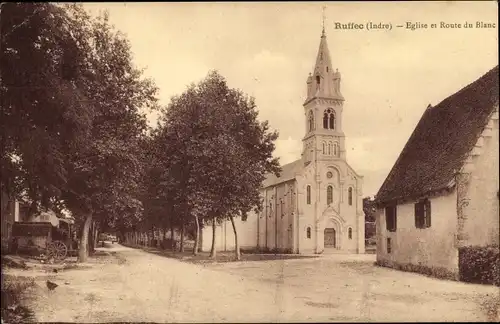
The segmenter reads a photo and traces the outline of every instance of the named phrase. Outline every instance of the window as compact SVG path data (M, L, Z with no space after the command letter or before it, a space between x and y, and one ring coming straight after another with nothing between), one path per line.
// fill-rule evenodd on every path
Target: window
M324 112L323 121L323 128L326 129L335 129L335 113L332 109L328 109Z
M308 239L312 238L311 237L311 228L309 227L307 227L306 234Z
M414 204L415 210L415 227L421 229L429 228L431 225L431 205L430 200L426 199L423 200L418 202Z
M320 84L320 77L318 74L316 77L316 82L319 86Z
M327 65L326 70L326 72L329 72L329 69Z
M308 185L306 189L306 202L309 206L311 203L311 187Z
M308 119L309 125L309 131L313 131L314 129L314 115L312 111L311 112L310 110Z
M333 190L332 186L328 186L327 189L327 205L330 205L333 201Z
M269 218L273 217L272 216L273 210L272 206L272 202L270 202L269 209L270 210L269 213Z
M348 239L352 239L352 228L349 228L348 231Z
M352 187L349 187L348 192L348 204L351 206L353 202L353 191Z
M392 249L391 242L391 238L387 238L386 242L387 242L386 246L387 250L387 253L391 253Z
M326 154L326 146L324 142L322 144L323 154Z
M386 225L386 229L391 232L395 232L397 228L397 206L393 205L395 206L389 206L385 208Z
M333 152L334 156L338 156L338 145L339 144L335 143L333 145Z
M329 118L329 128L331 129L335 129L335 115L332 113Z
M328 143L328 149L327 154L330 155L331 155L331 143Z

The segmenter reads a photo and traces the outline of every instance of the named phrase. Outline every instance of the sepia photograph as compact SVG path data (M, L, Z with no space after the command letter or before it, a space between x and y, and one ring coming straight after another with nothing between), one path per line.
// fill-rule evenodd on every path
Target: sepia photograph
M135 323L500 322L500 241L498 1L154 2L83 2L0 2L1 284L1 323Z

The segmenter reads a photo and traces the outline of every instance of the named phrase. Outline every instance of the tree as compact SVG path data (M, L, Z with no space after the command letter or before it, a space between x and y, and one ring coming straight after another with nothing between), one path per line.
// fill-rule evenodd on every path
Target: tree
M363 210L365 214L365 238L367 239L375 235L375 225L374 227L376 209L375 202L371 197L367 197L363 198Z
M169 140L162 141L170 145L163 151L171 169L172 182L176 183L177 191L179 195L179 209L183 225L194 219L196 224L209 222L212 226L213 234L211 256L216 257L215 240L215 226L226 218L231 220L237 244L237 232L234 223L234 216L244 215L251 210L260 206L259 190L267 172L279 173L278 160L272 157L274 142L278 136L277 132L270 132L267 122L260 123L257 119L258 114L253 98L249 98L240 91L228 87L224 78L216 72L211 72L206 79L196 85L191 85L181 96L173 98L162 118L164 131ZM239 250L237 246L236 255L239 259ZM200 239L196 236L195 243Z
M132 222L140 216L142 207L139 196L143 171L142 142L146 128L146 120L140 109L144 107L154 108L156 88L151 81L142 77L142 72L132 66L129 42L111 27L106 13L95 19L90 17L80 5L28 4L4 4L1 11L2 49L0 60L2 101L2 140L6 148L2 153L2 189L18 194L25 193L35 207L51 208L60 200L83 222L79 255L81 262L86 259L89 227L93 220L109 223Z
M0 110L2 125L1 137L2 147L1 165L2 177L1 182L2 190L13 196L22 195L31 202L33 213L40 208L48 208L53 206L67 182L67 169L65 154L69 147L83 145L87 139L93 107L87 105L81 92L76 86L67 69L67 65L75 65L82 52L77 45L77 41L67 32L65 22L67 18L66 12L59 7L49 3L4 3L1 8L0 27L1 48L0 55Z
M376 208L374 199L373 199L370 197L366 197L364 198L363 199L363 211L365 214L365 220L368 222L374 222L375 220L375 216Z
M94 216L100 221L115 222L124 222L124 215L136 220L142 214L142 204L139 200L142 188L141 182L144 174L144 152L142 146L147 127L146 118L140 111L144 107L155 108L157 100L155 96L157 89L151 80L142 78L142 72L133 67L130 49L130 45L125 37L111 26L106 12L93 20L78 4L66 7L72 19L72 32L86 50L75 74L80 79L85 97L90 101L93 108L93 117L90 138L91 142L68 155L70 168L69 187L64 193L64 199L72 209L76 209L84 215L85 221L82 234L79 255L80 260L85 260L87 254L86 247L89 226Z
M172 241L172 250L175 250L174 231L175 227L182 230L186 220L185 217L188 212L188 189L187 184L189 180L189 173L187 169L188 165L188 161L183 153L186 147L184 142L175 132L175 128L171 127L167 128L163 125L158 127L152 134L151 147L148 154L149 158L147 184L148 190L144 198L145 203L148 208L147 217L151 218L154 222L170 229ZM183 247L183 243L181 239L181 251Z

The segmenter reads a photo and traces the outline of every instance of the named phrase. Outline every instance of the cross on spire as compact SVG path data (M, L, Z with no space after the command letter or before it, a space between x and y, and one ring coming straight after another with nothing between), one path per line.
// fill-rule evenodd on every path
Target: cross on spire
M326 6L323 6L322 9L322 36L325 36L325 12Z

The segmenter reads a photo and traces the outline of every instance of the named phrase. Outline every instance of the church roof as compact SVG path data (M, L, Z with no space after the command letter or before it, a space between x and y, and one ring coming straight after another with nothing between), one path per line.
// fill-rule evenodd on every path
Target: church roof
M326 66L327 67L332 68L331 59L328 47L326 36L324 32L324 30L321 38L319 47L315 66L314 71L315 74L321 71L324 71Z
M385 181L382 185L376 197L377 204L382 204L400 199L411 198L417 198L432 192L447 188L457 172L463 165L468 153L472 150L488 121L499 99L498 86L498 65L480 78L444 100L434 107L430 106L426 109L415 129Z
M281 166L282 170L280 174L280 177L276 177L275 175L271 173L267 175L265 180L263 182L263 188L276 185L290 180L295 179L297 173L301 171L303 167L303 159L299 159L295 161Z

